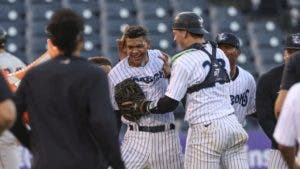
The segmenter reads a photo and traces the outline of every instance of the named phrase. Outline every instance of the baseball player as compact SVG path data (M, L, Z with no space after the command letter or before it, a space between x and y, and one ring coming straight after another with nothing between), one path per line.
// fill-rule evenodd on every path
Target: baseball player
M127 126L127 130L124 137L121 148L122 155L126 168L131 169L142 169L146 168L161 169L169 168L176 169L182 169L183 167L182 153L178 134L175 129L173 112L169 112L165 114L152 114L144 116L137 122L134 122L122 116L122 120ZM163 73L164 61L161 59L162 55L159 50L152 50L148 49L148 43L147 32L145 28L141 26L130 26L124 34L127 56L123 59L110 71L109 76L112 103L115 110L118 110L118 106L114 98L114 87L119 83L128 78L132 78L135 82L139 84L148 100L155 100L162 96L167 89L168 81Z
M300 97L300 83L297 83L289 90L280 115L274 133L274 137L277 142L278 142L279 146L279 150L281 151L282 155L287 163L288 167L291 169L300 169L300 153L297 147L300 143L300 132L299 134L300 128L299 122L300 118L300 106L299 101ZM296 159L295 157L296 154Z
M220 168L235 169L237 168L242 169L249 168L245 151L244 146L248 139L248 135L239 122L234 114L234 109L231 104L229 94L229 81L230 83L229 73L230 69L228 60L224 53L212 43L205 43L204 34L208 33L203 26L203 18L192 12L183 12L176 15L172 25L174 39L179 46L183 51L172 57L173 62L170 80L167 90L164 96L158 100L124 103L123 106L133 109L137 108L144 112L152 114L159 114L171 111L175 109L180 101L186 96L186 103L185 108L186 110L185 119L189 124L184 165L186 169L216 169Z
M19 152L20 154L19 148L19 144L17 140L13 135L12 133L7 130L0 137L0 169L8 168L11 169L19 169L21 158L20 160ZM0 69L1 69L8 73L12 73L21 69L25 67L25 65L21 60L9 53L5 51L5 45L7 38L7 33L1 26L0 29Z
M281 79L284 67L285 64L282 64L273 68L264 74L259 78L257 86L256 101L256 106L259 122L260 125L266 134L272 142L268 164L268 169L287 169L288 167L282 158L281 154L278 150L278 145L274 139L273 136L274 131L277 121L273 110L276 99L278 95L278 92L280 88ZM286 38L284 56L285 63L290 59L297 50L300 50L300 44L295 43L294 39L298 36L300 39L300 34L289 34Z
M248 72L239 66L237 66L237 59L241 52L240 47L240 42L238 37L233 34L229 33L222 33L217 35L216 42L218 46L225 54L228 57L230 65L230 75L231 79L229 87L230 98L231 100L231 105L233 105L235 114L240 122L244 127L246 124L246 116L255 113L255 103L256 83L253 76Z

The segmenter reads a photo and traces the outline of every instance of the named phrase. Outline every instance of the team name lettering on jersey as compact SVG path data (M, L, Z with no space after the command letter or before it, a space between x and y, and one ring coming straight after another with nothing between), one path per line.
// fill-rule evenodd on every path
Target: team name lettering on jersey
M164 73L161 71L160 71L156 73L152 76L138 77L132 77L133 80L137 82L143 82L148 84L149 83L153 83L151 82L156 83L160 78L164 78Z
M246 90L246 91L240 94L236 95L230 95L231 101L232 106L234 104L239 104L243 106L244 107L247 105L248 101L249 89Z

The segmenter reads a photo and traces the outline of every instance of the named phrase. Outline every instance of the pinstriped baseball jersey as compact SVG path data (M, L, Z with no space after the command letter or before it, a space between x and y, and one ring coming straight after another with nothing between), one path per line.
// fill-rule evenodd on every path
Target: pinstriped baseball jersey
M128 127L123 140L121 148L122 155L126 168L131 169L153 168L160 169L170 168L175 169L183 169L183 164L182 153L178 133L176 130L172 129L165 130L161 132L157 132L153 133L145 131L136 130L140 127L167 125L174 122L174 116L172 112L164 114L152 114L142 117L137 124L122 118L123 123L127 124ZM163 96L166 90L168 84L168 80L164 76L162 68L163 68L163 62L161 58L159 58L161 55L160 51L156 50L148 50L148 54L149 60L143 67L131 67L128 63L128 56L117 64L110 72L108 76L110 84L111 99L114 109L119 109L114 98L114 86L126 79L131 77L139 84L145 94L147 100L156 100ZM129 125L133 126L131 130Z
M246 118L245 120L246 115L252 114L256 111L255 106L256 83L252 75L241 67L237 66L237 69L236 74L231 81L229 86L229 90L231 102L232 106L234 107L235 113L240 123L244 126L246 123Z
M185 120L191 124L195 124L210 121L226 116L234 111L234 110L230 103L229 90L229 83L222 84L216 83L214 87L201 89L201 90L187 95ZM209 71L210 58L207 54L200 50L185 53L177 59L175 61L172 66L172 72L171 76L170 83L167 89L166 96L174 99L180 101L184 96L186 94L187 88L197 83L203 82ZM228 60L223 51L217 48L216 57L219 63L225 66L226 71L229 74L230 69ZM212 49L211 44L206 44L205 47L206 50L211 53Z
M245 151L244 146L248 138L246 131L242 127L242 125L238 122L237 117L233 115L234 109L230 103L229 88L230 83L215 83L215 86L201 89L195 92L187 94L186 103L186 109L185 120L189 122L189 126L186 148L184 168L189 169L199 169L234 168L245 169L249 168ZM201 50L185 52L173 62L171 74L170 83L167 89L166 96L179 101L183 98L186 93L188 88L194 84L205 83L206 78L211 70L210 67L211 61L208 55ZM216 55L216 60L226 71L228 76L230 69L228 60L223 51L217 48ZM212 52L212 48L211 44L203 44L206 50L211 54ZM214 73L219 73L216 75L220 75L219 69L215 69Z
M163 96L166 90L168 84L168 80L164 76L162 68L163 66L163 61L159 58L161 54L159 50L148 50L149 61L145 66L141 67L133 67L129 66L128 61L128 57L122 60L111 70L109 74L110 90L112 96L114 96L114 88L117 84L126 79L131 77L139 84L143 91L145 95L147 100L151 101L156 100ZM142 117L139 122L139 125L146 126L154 126L172 122L174 121L174 116L172 112L164 114L152 114ZM118 107L115 101L114 97L111 97L112 104L115 110L118 110ZM126 124L132 124L134 123L129 121L122 117L122 121Z
M295 146L300 143L300 126L299 122L300 118L300 106L299 102L300 90L300 83L297 83L289 90L282 109L273 135L278 144L291 147ZM296 158L298 165L300 165L300 151L298 150Z
M3 69L9 73L12 73L21 69L26 66L20 59L7 52L0 52L0 69Z

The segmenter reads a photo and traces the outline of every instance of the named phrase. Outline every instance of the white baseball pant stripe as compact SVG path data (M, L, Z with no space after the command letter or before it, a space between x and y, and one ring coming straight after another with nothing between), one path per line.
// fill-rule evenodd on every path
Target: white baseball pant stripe
M268 169L288 169L288 167L279 150L273 149L271 149L269 155L268 165Z
M242 126L234 115L230 115L213 121L194 125L190 126L188 133L186 148L185 161L185 169L218 169L222 168L231 169L248 169L249 167L246 152L244 146L248 139L248 135Z

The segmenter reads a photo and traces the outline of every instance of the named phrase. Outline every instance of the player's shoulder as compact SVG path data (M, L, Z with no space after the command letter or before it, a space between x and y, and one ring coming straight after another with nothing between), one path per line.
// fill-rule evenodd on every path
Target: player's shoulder
M295 84L290 88L289 93L293 93L298 96L300 92L300 82L299 82Z
M274 78L278 77L276 76L281 76L284 68L284 64L280 64L282 65L276 66L274 67L267 71L268 72L263 73L259 79L260 80L268 80L266 81L274 80Z
M161 55L161 51L157 49L149 49L147 50L149 57L159 57Z
M240 74L239 75L249 78L254 80L254 78L252 74L250 72L239 66L237 66L239 70Z

